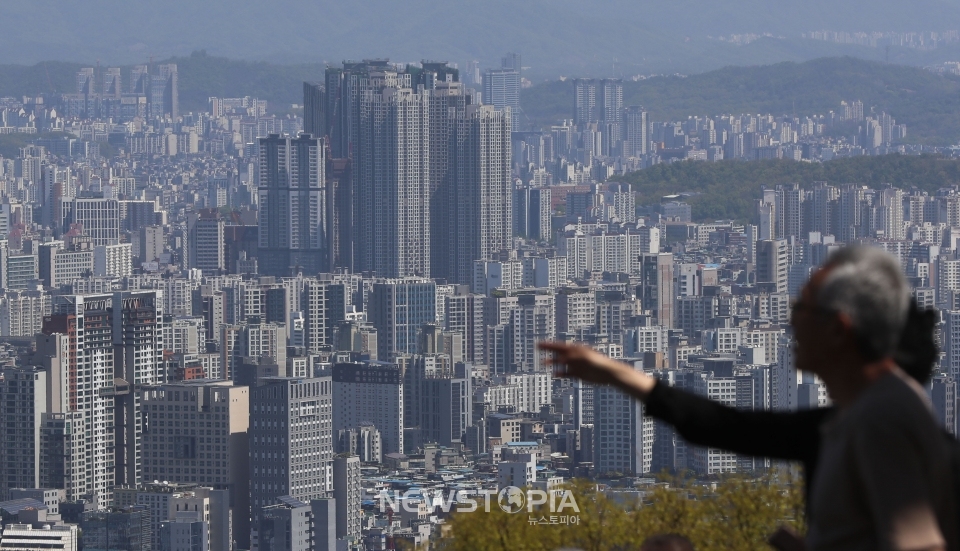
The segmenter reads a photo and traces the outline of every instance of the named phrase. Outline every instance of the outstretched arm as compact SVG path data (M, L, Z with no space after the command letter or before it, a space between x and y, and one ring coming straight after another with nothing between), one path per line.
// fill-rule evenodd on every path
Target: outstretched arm
M583 345L572 345L564 343L541 343L541 348L553 352L553 356L548 362L553 364L555 376L576 378L598 384L609 384L644 402L647 413L674 426L682 437L692 444L721 448L742 454L800 461L811 464L815 461L819 445L819 426L827 410L811 410L799 412L781 413L765 411L741 411L718 403L697 395L659 383L655 378Z
M573 345L560 342L541 342L538 347L553 353L552 357L545 361L553 366L555 376L580 379L591 383L611 385L640 400L645 400L656 384L656 379L642 372L634 369L629 365L611 358L585 345L573 344Z

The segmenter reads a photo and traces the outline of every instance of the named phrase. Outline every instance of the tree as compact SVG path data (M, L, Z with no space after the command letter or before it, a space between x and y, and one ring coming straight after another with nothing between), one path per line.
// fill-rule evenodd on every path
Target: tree
M698 549L726 549L734 551L769 550L765 540L781 525L788 525L801 533L804 527L802 483L790 473L771 472L759 477L729 476L708 487L685 478L676 478L657 486L635 505L622 503L590 481L574 480L565 487L574 493L579 510L578 522L571 524L537 524L537 520L552 517L546 506L509 515L494 505L488 513L481 510L452 514L437 543L439 548L449 551L471 550L482 551L549 551L564 547L595 551L616 551L639 548L644 539L654 534L679 533L689 538Z

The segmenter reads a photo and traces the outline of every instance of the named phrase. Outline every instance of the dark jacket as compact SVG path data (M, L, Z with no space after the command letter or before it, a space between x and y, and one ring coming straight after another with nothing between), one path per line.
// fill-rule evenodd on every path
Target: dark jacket
M793 461L798 461L803 465L806 481L812 481L816 470L820 443L820 425L833 412L833 408L825 408L786 412L758 411L740 411L658 381L654 386L645 403L647 413L674 426L679 434L688 442L696 445L719 448L746 455ZM806 482L805 493L809 493L810 482Z

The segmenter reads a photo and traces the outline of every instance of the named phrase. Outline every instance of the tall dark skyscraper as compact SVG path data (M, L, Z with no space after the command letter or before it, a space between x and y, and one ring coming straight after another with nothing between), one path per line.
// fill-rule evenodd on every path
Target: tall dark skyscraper
M454 234L457 223L453 209L456 199L456 184L455 165L452 159L458 148L452 140L456 116L450 113L462 113L466 106L472 104L472 98L460 82L437 82L430 97L430 170L431 182L430 186L431 202L431 273L433 277L449 279L454 277L454 266L450 257Z
M540 240L549 240L550 236L552 208L551 203L551 190L547 188L538 188L525 186L514 191L514 213L513 218L515 234L523 237Z
M150 77L150 83L147 93L148 114L151 118L167 116L176 119L179 115L178 80L178 69L176 64L162 64L156 67L154 74Z
M370 65L365 74L352 73L349 77L352 92L349 129L351 135L354 219L354 259L355 269L375 272L383 277L430 276L430 209L429 92L421 88L413 90L411 74L398 72L386 66Z
M451 279L457 283L466 284L472 281L473 260L492 259L494 254L511 247L512 231L511 126L511 115L488 105L467 106L457 117L453 134L454 151L452 156L455 164L453 210L450 254L447 261L453 265Z
M472 262L508 248L511 237L512 199L510 173L510 118L504 110L477 106L473 93L459 82L459 71L443 62L428 61L401 69L383 60L344 63L343 68L329 68L326 77L326 124L330 129L331 151L345 153L350 161L343 164L335 195L336 236L335 265L358 271L372 271L383 277L431 276L466 283L471 280Z
M308 133L315 137L322 138L327 134L324 125L325 97L325 89L323 83L303 82L303 102L304 110L303 119L304 121L303 126L304 132Z
M325 153L321 139L304 134L294 138L272 134L259 140L260 157L259 178L259 262L261 273L266 275L285 276L301 271L305 274L315 274L322 270L325 264L326 226L323 218L326 211L324 189Z

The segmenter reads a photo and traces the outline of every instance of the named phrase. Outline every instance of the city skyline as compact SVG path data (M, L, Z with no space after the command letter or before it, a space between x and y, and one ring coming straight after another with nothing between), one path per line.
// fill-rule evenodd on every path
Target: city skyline
M654 487L657 473L687 474L703 489L725 475L763 476L776 462L692 444L619 389L554 377L540 342L580 342L685 391L742 411L794 411L831 405L824 380L795 368L791 304L810 275L844 244L882 248L898 260L920 309L935 311L941 353L927 389L937 422L956 435L960 357L960 184L956 148L910 142L912 123L859 97L838 97L827 110L806 114L720 113L662 117L629 100L623 78L575 78L562 116L538 126L520 104L526 57L514 50L489 63L462 68L441 60L397 64L384 57L344 62L298 84L299 107L280 114L262 97L210 96L205 109L183 109L178 64L84 68L76 72L76 88L64 93L0 99L0 134L26 137L13 156L0 156L0 413L0 507L25 542L44 529L75 551L77 536L92 551L122 540L122 551L328 551L390 549L397 542L435 545L451 517L426 492L469 489L495 494L514 486L555 493L570 481L583 478L624 501ZM683 179L654 188L638 178L678 167L709 167L730 172L776 162L804 168L856 161L864 178L766 182L737 196L707 195ZM939 165L943 170L917 172L917 180L882 183L869 171L894 161L906 166ZM389 511L370 505L384 492L424 491ZM703 199L733 204L734 217L710 216Z

